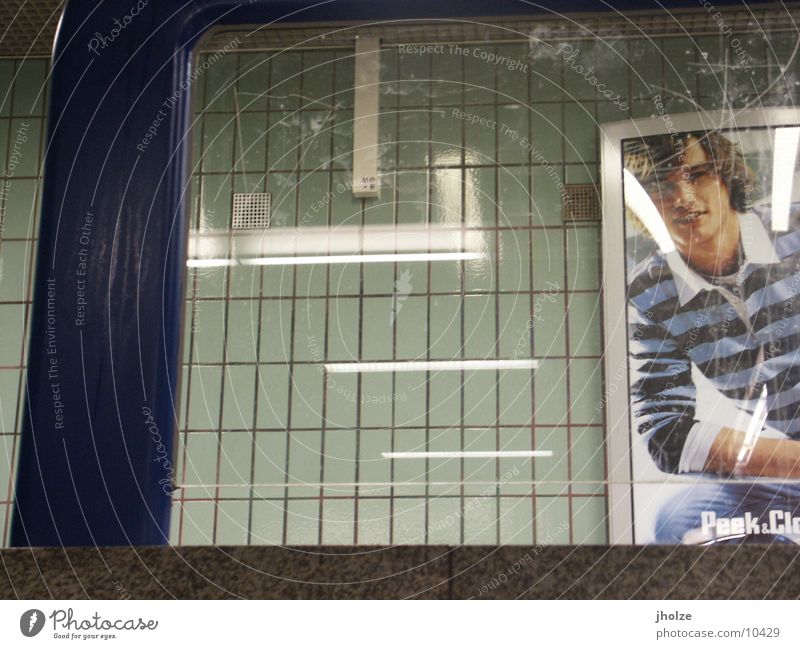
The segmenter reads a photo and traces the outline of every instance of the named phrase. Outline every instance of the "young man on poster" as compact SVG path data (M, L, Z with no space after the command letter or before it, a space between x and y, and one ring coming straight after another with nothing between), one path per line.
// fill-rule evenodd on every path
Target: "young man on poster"
M630 272L628 281L631 402L635 424L660 471L696 475L696 481L660 508L656 524L656 543L766 541L800 539L800 472L800 338L800 230L797 210L790 210L788 229L776 232L771 208L754 208L749 204L757 181L738 147L717 132L668 134L626 141L624 151L626 203L631 189L628 181L638 182L657 209L656 223L645 224L660 248ZM704 374L719 394L733 402L740 413L733 421L703 420L698 415L698 389L692 377L692 367Z

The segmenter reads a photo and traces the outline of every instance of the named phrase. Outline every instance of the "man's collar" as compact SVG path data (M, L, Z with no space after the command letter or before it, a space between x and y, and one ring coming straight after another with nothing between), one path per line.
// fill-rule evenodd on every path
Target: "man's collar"
M757 215L751 211L746 213L739 213L740 234L744 255L745 263L767 264L778 263L780 259L776 252L772 241L762 221ZM702 290L711 290L715 287L705 278L695 270L691 269L676 249L666 254L662 253L671 271L678 292L678 296L681 306L685 305Z

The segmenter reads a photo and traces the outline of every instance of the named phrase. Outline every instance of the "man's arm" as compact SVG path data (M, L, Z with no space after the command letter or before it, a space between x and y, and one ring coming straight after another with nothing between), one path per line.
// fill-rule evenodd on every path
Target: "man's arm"
M728 428L722 428L711 446L705 465L705 471L726 475L780 478L800 478L800 441L766 438L759 438L748 453L742 453L745 436L744 432ZM744 455L740 461L740 454Z

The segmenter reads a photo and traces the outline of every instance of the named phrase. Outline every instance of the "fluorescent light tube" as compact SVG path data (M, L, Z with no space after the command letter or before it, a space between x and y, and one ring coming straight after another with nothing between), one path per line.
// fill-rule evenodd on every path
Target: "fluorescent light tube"
M438 371L485 370L536 369L539 361L532 359L524 359L522 360L474 360L452 361L416 361L349 363L325 363L325 368L328 373L366 373L389 372Z

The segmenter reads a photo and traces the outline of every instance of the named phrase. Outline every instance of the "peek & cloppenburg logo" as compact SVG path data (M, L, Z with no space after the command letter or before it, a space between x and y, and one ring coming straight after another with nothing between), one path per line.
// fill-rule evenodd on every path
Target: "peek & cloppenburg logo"
M30 609L22 614L20 618L20 630L23 635L27 637L34 637L43 629L45 622L45 616L43 612L37 609Z
M73 608L67 609L55 609L48 615L38 609L31 609L23 613L20 618L20 632L27 637L37 636L46 626L53 626L48 632L52 632L54 639L85 640L105 640L114 639L127 632L155 631L159 624L158 620L138 618L107 618L96 612L85 618L75 614Z

